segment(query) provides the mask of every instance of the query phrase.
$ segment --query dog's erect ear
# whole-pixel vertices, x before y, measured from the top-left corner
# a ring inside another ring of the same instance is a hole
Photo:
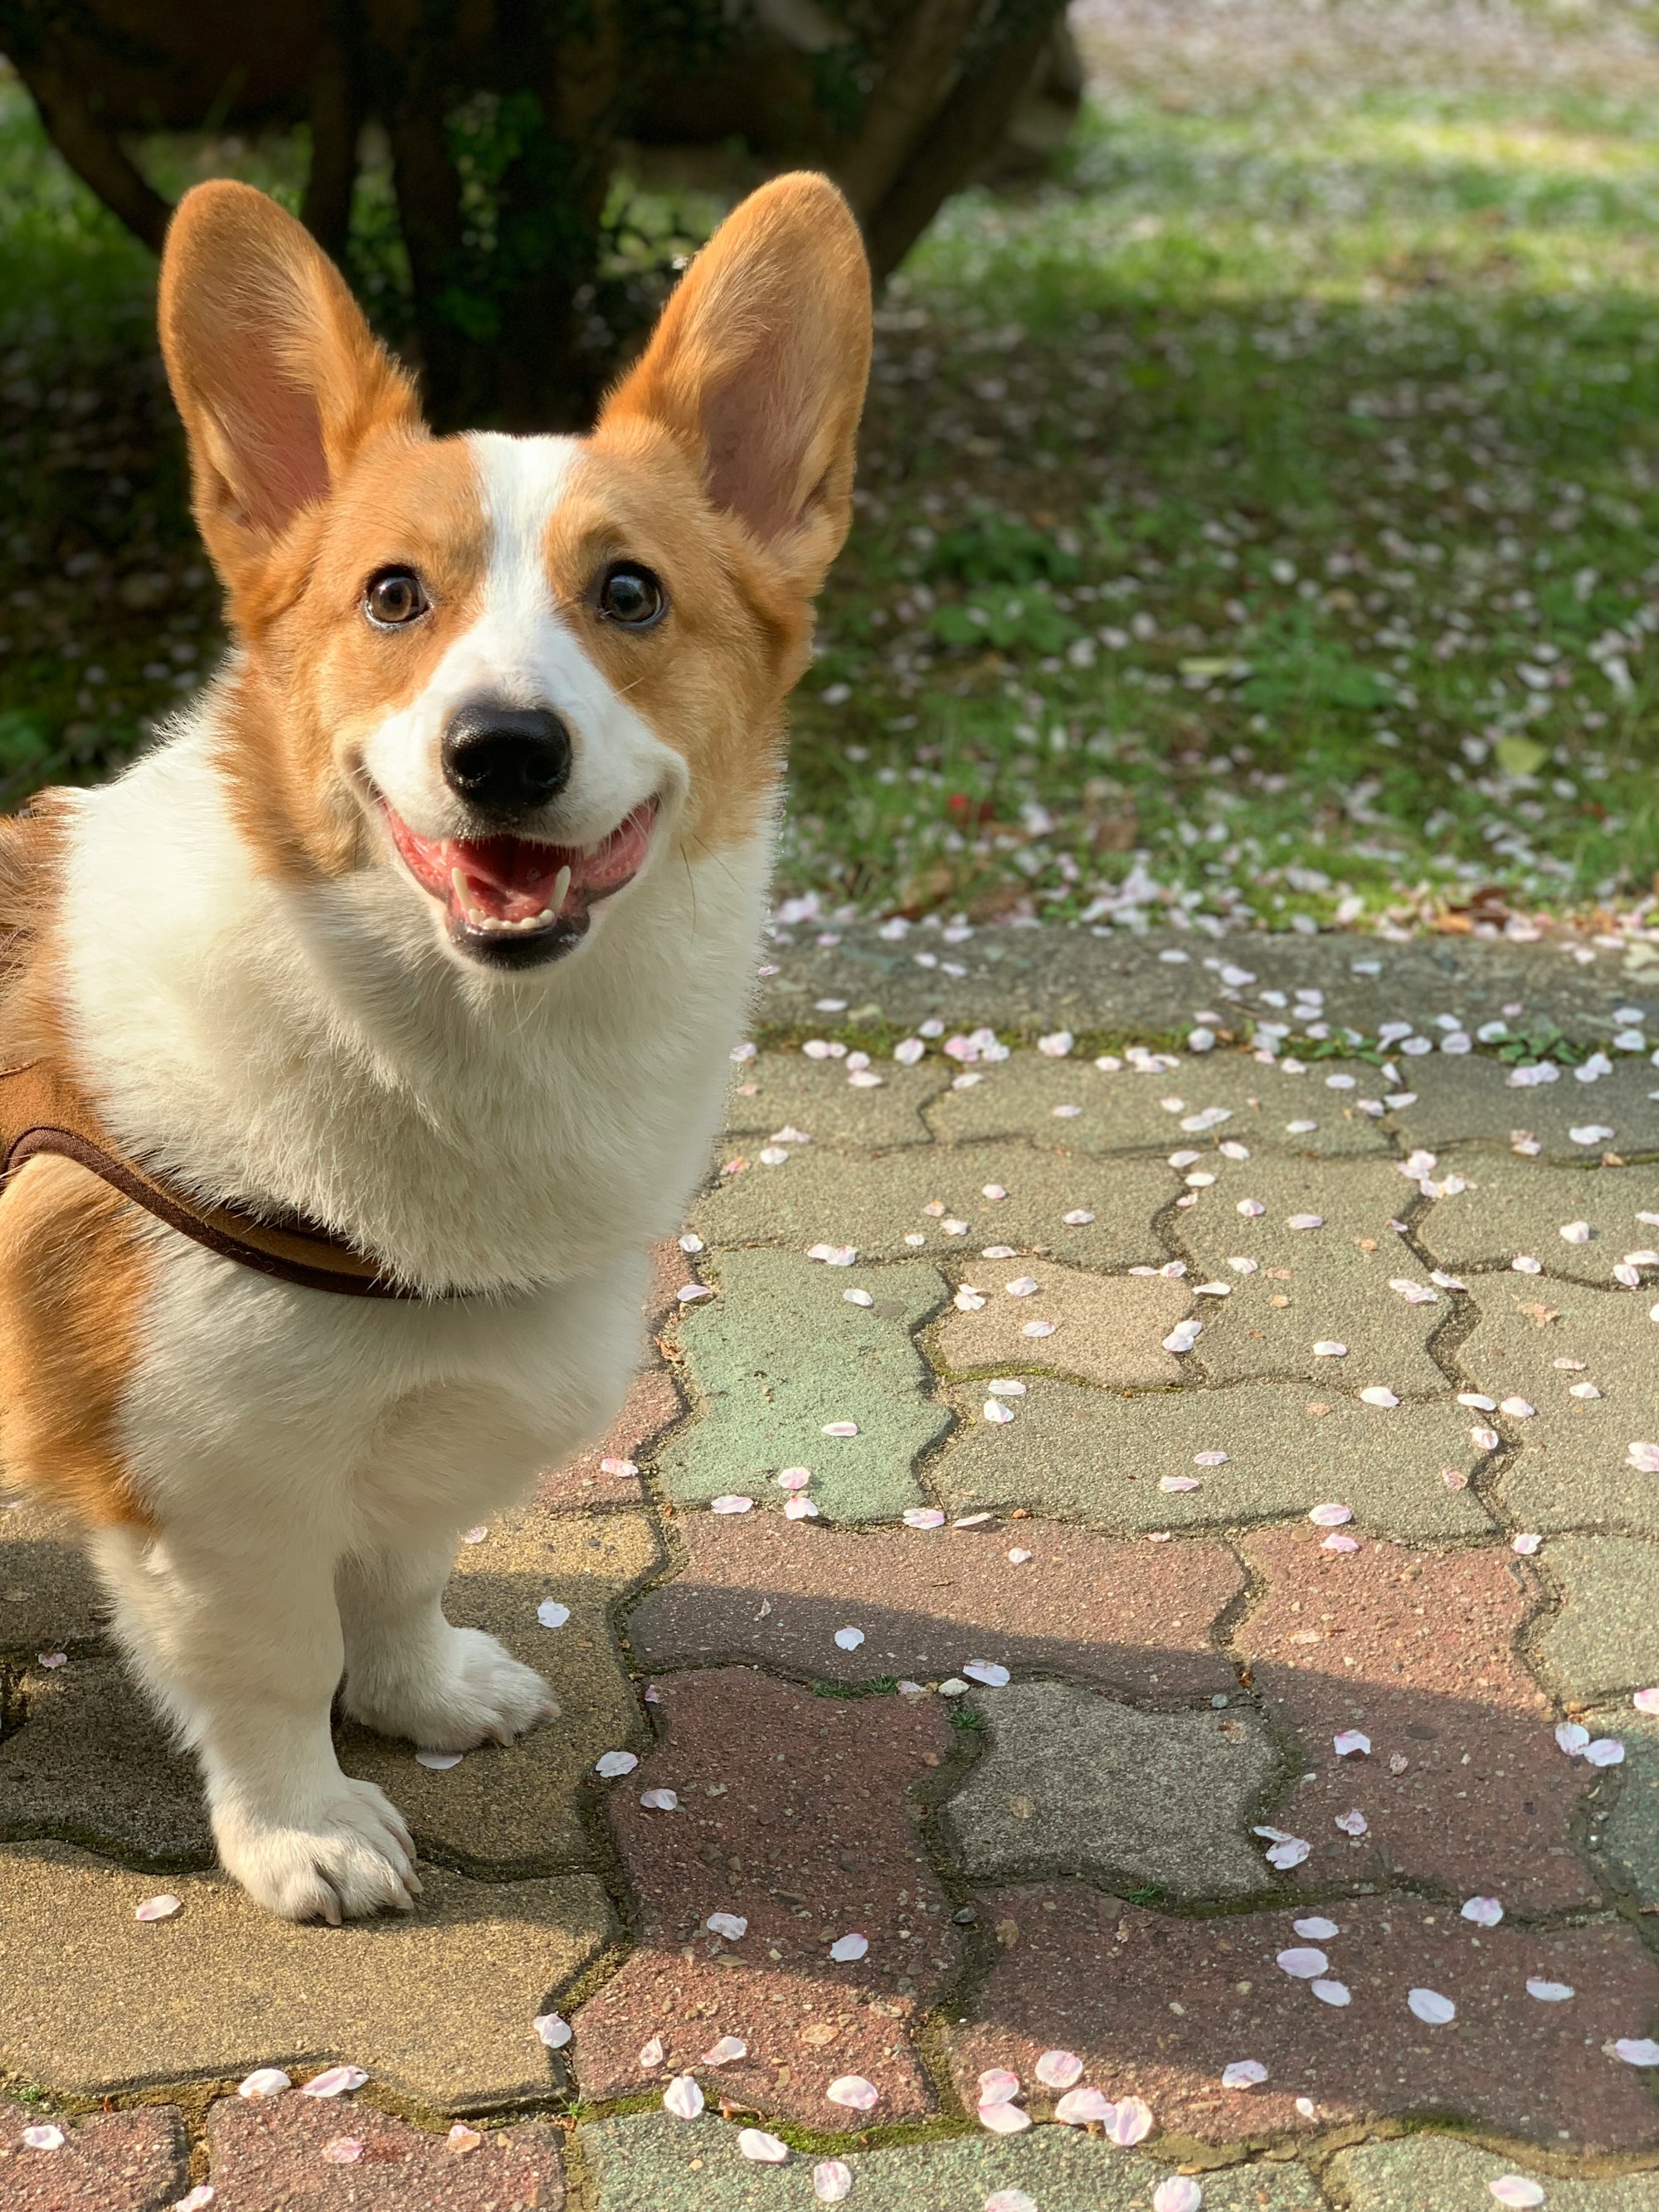
[[[222,179],[198,185],[182,198],[167,233],[161,272],[159,319],[162,352],[190,446],[196,516],[214,562],[233,591],[253,581],[298,514],[324,497],[371,433],[392,426],[421,435],[420,415],[409,382],[375,341],[339,273],[301,225],[262,192]]]
[[[866,384],[871,349],[871,282],[860,232],[846,200],[825,177],[802,172],[780,178],[744,199],[697,257],[666,307],[645,354],[607,401],[599,429],[641,416],[661,423],[697,462],[714,503],[737,517],[778,566],[814,591],[845,538],[850,520],[855,434]]]

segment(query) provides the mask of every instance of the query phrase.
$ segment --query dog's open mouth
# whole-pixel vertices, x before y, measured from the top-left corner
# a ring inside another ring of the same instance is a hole
[[[638,806],[605,837],[584,848],[563,846],[505,834],[475,839],[422,839],[388,805],[385,813],[397,849],[413,878],[443,906],[451,940],[473,956],[499,965],[528,965],[569,951],[586,933],[593,904],[624,888],[645,863],[659,808],[654,797]]]

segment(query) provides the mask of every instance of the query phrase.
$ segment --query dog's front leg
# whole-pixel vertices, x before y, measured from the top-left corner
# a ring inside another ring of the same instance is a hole
[[[343,1561],[337,1583],[344,1638],[345,1668],[343,1710],[385,1735],[404,1736],[427,1750],[462,1752],[488,1740],[503,1744],[559,1710],[544,1680],[511,1656],[495,1638],[478,1630],[453,1626],[442,1613],[441,1596],[452,1567],[453,1541],[435,1547],[384,1547]]]
[[[265,1548],[186,1547],[113,1529],[97,1538],[94,1555],[115,1601],[114,1628],[145,1686],[200,1760],[214,1835],[222,1864],[258,1902],[285,1918],[331,1921],[410,1907],[418,1888],[412,1840],[398,1812],[377,1787],[343,1774],[331,1742],[331,1705],[343,1668],[343,1645],[331,1557],[289,1546],[276,1568]]]

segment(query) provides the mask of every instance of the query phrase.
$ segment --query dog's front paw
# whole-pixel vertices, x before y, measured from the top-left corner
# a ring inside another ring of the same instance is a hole
[[[407,1738],[426,1750],[462,1753],[488,1741],[505,1744],[560,1710],[545,1680],[532,1669],[514,1660],[495,1638],[476,1629],[452,1628],[438,1653],[422,1653],[422,1665],[379,1681],[348,1675],[343,1702],[346,1713],[383,1735]]]
[[[409,1911],[422,1886],[414,1869],[414,1844],[399,1813],[377,1786],[341,1776],[337,1787],[319,1808],[287,1820],[226,1807],[215,1809],[214,1832],[222,1863],[256,1901],[280,1917],[297,1922],[321,1918],[333,1924],[390,1910]]]

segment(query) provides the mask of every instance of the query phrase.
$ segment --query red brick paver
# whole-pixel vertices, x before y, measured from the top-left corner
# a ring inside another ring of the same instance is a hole
[[[1405,1879],[1443,1887],[1461,1899],[1474,1891],[1500,1894],[1512,1910],[1550,1911],[1592,1900],[1596,1887],[1571,1849],[1571,1824],[1595,1772],[1563,1755],[1553,1740],[1553,1712],[1513,1650],[1518,1630],[1538,1601],[1528,1569],[1498,1547],[1435,1553],[1368,1541],[1355,1553],[1327,1553],[1316,1531],[1296,1527],[1251,1534],[1240,1547],[1267,1586],[1266,1597],[1241,1626],[1234,1641],[1268,1711],[1297,1731],[1305,1771],[1271,1817],[1314,1846],[1295,1878],[1314,1887]],[[1351,1729],[1370,1736],[1370,1753],[1338,1757],[1332,1738]],[[1355,1839],[1334,1825],[1358,1809],[1369,1830]]]
[[[641,1451],[683,1414],[684,1407],[670,1365],[663,1355],[663,1334],[679,1310],[678,1287],[695,1279],[695,1262],[671,1238],[653,1248],[651,1279],[645,1307],[647,1337],[641,1364],[622,1410],[606,1436],[594,1447],[543,1472],[537,1493],[540,1501],[557,1510],[585,1510],[611,1505],[636,1505],[645,1501],[644,1486],[638,1477],[607,1474],[601,1464],[605,1459],[636,1462]]]
[[[386,2208],[386,2212],[560,2212],[565,2200],[558,2130],[549,2123],[527,2121],[478,2131],[483,2139],[474,2148],[453,2149],[445,2136],[425,2133],[349,2098],[324,2103],[295,2094],[252,2104],[233,2098],[216,2102],[208,2116],[214,2212],[331,2212],[336,2207]],[[343,2162],[325,2154],[331,2143],[345,2150],[360,2144],[360,2154]]]
[[[1348,2007],[1331,2007],[1275,1964],[1279,1949],[1307,1943],[1291,1924],[1312,1908],[1198,1921],[1157,1916],[1074,1884],[1054,1884],[988,1893],[980,1903],[1000,1948],[971,2024],[948,2031],[953,2080],[970,2107],[981,2069],[1008,2065],[1031,2085],[1036,2057],[1048,2046],[1069,2047],[1085,2059],[1085,2076],[1110,2096],[1140,2095],[1164,2130],[1221,2141],[1417,2114],[1468,2117],[1492,2130],[1548,2142],[1561,2130],[1583,2151],[1635,2150],[1659,2146],[1659,2115],[1644,2076],[1602,2050],[1609,2039],[1644,2035],[1659,2005],[1659,1970],[1629,1926],[1614,1922],[1547,1933],[1508,1925],[1479,1930],[1442,1907],[1399,1897],[1364,1899],[1328,1910],[1342,1933],[1321,1942],[1331,1977],[1352,1992]],[[1408,1992],[1420,1986],[1451,1999],[1458,2013],[1447,2026],[1428,2027],[1408,2008]],[[1267,2067],[1267,2081],[1249,2092],[1224,2090],[1220,2075],[1230,2063],[1255,2059]],[[1542,2002],[1527,1992],[1528,1978],[1570,1985],[1577,1993],[1565,2002]]]
[[[1235,1669],[1212,1644],[1213,1622],[1244,1586],[1236,1559],[1222,1546],[1197,1542],[1159,1549],[1121,1543],[1045,1522],[1011,1520],[981,1531],[884,1529],[869,1534],[789,1522],[778,1515],[689,1516],[683,1525],[691,1556],[684,1570],[647,1595],[633,1614],[629,1632],[642,1663],[651,1667],[748,1658],[813,1677],[861,1681],[892,1675],[937,1680],[974,1657],[995,1659],[1021,1675],[1038,1671],[1156,1699],[1182,1699],[1236,1689]],[[858,1627],[866,1640],[850,1653],[835,1644],[837,1630]],[[1013,1563],[1011,1549],[1030,1554]]]
[[[76,2123],[14,2103],[0,2104],[0,2203],[7,2212],[161,2212],[188,2189],[186,2147],[182,2118],[176,2106],[162,2106],[117,2112]],[[23,2129],[45,2124],[59,2127],[65,2139],[61,2148],[52,2150],[34,2149],[21,2142]]]
[[[879,2089],[878,2122],[921,2115],[933,2098],[910,2045],[909,2029],[954,1969],[959,1952],[948,1903],[920,1845],[906,1796],[950,1753],[951,1725],[938,1699],[823,1698],[735,1668],[676,1678],[660,1689],[664,1741],[610,1796],[611,1823],[640,1903],[632,1954],[576,2018],[575,2062],[583,2094],[597,2099],[639,2093],[687,2069],[700,2074],[708,2092],[824,2129],[857,2123],[823,2097],[831,2078],[860,2073]],[[747,2058],[714,2071],[700,2055],[728,2036],[747,2042]],[[858,1962],[832,1963],[830,1943],[851,1932],[866,1937],[869,1954]],[[710,1933],[705,1921],[713,1911],[745,1918],[748,1930],[732,1942]],[[678,1792],[677,1812],[644,1810],[641,1790],[661,1786]],[[661,2066],[641,2066],[639,2053],[653,2037],[665,2046]]]

